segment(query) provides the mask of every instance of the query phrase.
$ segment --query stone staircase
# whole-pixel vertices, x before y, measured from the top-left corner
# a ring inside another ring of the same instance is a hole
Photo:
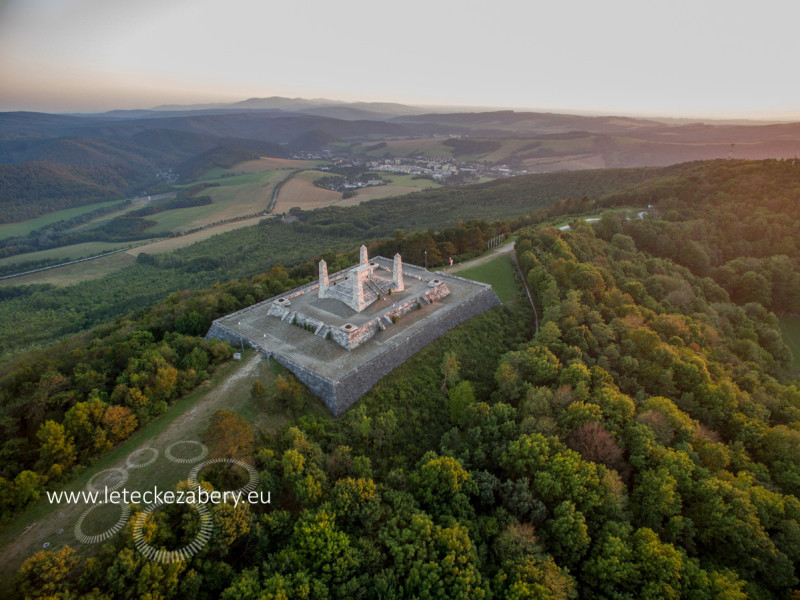
[[[352,299],[352,291],[349,287],[343,286],[329,286],[326,291],[326,297],[336,299],[345,303],[349,305]]]
[[[367,295],[366,292],[374,292],[376,298],[380,296],[384,293],[378,285],[372,279],[368,279],[364,281],[366,285],[365,288],[365,296]]]

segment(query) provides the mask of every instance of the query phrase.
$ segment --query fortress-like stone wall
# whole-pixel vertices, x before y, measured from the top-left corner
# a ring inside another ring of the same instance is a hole
[[[290,371],[327,405],[333,414],[340,415],[383,377],[434,340],[456,326],[500,303],[491,286],[439,272],[433,273],[412,265],[402,265],[405,288],[386,297],[361,313],[348,308],[339,308],[335,298],[317,299],[320,282],[314,282],[216,320],[206,336],[229,341],[234,347],[244,343],[273,358]],[[391,272],[398,262],[376,256],[374,267]],[[328,278],[332,283],[343,271]]]
[[[334,415],[341,414],[359,398],[373,387],[379,380],[433,341],[453,328],[501,303],[490,286],[454,310],[448,311],[433,317],[427,322],[426,326],[391,348],[347,373],[333,384],[334,393],[329,396],[320,396]]]

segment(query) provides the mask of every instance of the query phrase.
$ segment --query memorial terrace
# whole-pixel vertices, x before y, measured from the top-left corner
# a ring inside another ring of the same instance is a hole
[[[500,303],[491,286],[444,273],[434,272],[412,265],[403,265],[398,254],[393,260],[382,257],[367,259],[363,246],[359,265],[328,276],[326,266],[321,261],[319,280],[215,320],[207,336],[229,341],[234,346],[247,345],[273,358],[289,370],[326,404],[334,415],[341,414],[381,378],[431,342],[454,327]],[[359,312],[352,307],[359,293],[364,306]]]

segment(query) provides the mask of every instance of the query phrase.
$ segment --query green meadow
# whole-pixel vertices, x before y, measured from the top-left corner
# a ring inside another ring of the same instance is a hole
[[[32,232],[62,220],[67,220],[75,217],[98,209],[120,204],[120,199],[111,201],[93,204],[56,211],[36,218],[16,223],[0,224],[0,239],[11,237],[25,236]]]
[[[496,258],[479,265],[461,270],[456,273],[458,276],[490,284],[499,298],[504,303],[509,303],[513,302],[517,291],[517,285],[515,279],[515,269],[511,257],[507,254],[502,254]]]
[[[101,242],[88,242],[23,254],[0,258],[0,266],[47,260],[57,260],[61,262],[65,262],[93,256],[137,244],[137,242]]]
[[[780,318],[780,325],[785,341],[792,351],[793,355],[793,360],[791,364],[791,369],[800,369],[800,316],[787,315]]]

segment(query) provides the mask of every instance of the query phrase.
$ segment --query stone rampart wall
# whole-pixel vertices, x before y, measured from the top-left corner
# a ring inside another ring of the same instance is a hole
[[[331,336],[334,341],[347,350],[352,350],[373,337],[378,332],[377,318],[359,327],[346,332],[343,328],[335,327],[330,327]]]
[[[384,352],[345,374],[335,383],[335,394],[331,397],[321,397],[333,414],[338,415],[343,413],[359,398],[368,391],[383,377],[402,364],[409,358],[439,337],[460,324],[502,303],[491,288],[488,286],[464,302],[443,313],[431,315],[430,320],[425,327],[415,332],[403,341],[389,348]]]
[[[237,332],[226,327],[216,322],[214,322],[205,337],[206,340],[214,338],[224,341],[228,341],[231,345],[237,348],[243,344],[244,338]],[[247,339],[249,345],[253,345],[248,340]]]
[[[335,398],[335,386],[334,382],[314,372],[293,360],[289,357],[273,353],[270,355],[279,363],[295,375],[313,394],[322,399],[331,412],[336,415],[340,414],[335,411],[329,399]]]
[[[501,303],[490,286],[443,273],[445,278],[452,277],[483,287],[463,302],[449,306],[441,306],[427,318],[425,326],[413,332],[404,340],[389,347],[385,351],[346,373],[337,380],[331,380],[316,373],[286,356],[281,355],[261,346],[258,342],[244,338],[236,331],[225,326],[218,320],[213,322],[206,339],[215,338],[227,341],[236,348],[244,341],[257,350],[271,355],[282,365],[289,370],[316,395],[320,397],[334,415],[340,415],[382,378],[430,343],[451,329]],[[226,316],[226,320],[258,307],[264,307],[279,298],[293,298],[300,294],[318,289],[318,282],[314,281],[294,291],[291,295],[283,294],[269,299]],[[359,328],[359,337],[373,336],[378,328],[377,319]],[[440,286],[425,293],[430,300],[439,300],[447,286]],[[417,298],[398,306],[398,316],[416,308]],[[404,265],[404,276],[420,277],[414,270],[424,271],[409,265]],[[324,337],[329,329],[334,340],[338,329],[325,325],[318,332]],[[320,321],[308,318],[308,325],[319,326]]]

